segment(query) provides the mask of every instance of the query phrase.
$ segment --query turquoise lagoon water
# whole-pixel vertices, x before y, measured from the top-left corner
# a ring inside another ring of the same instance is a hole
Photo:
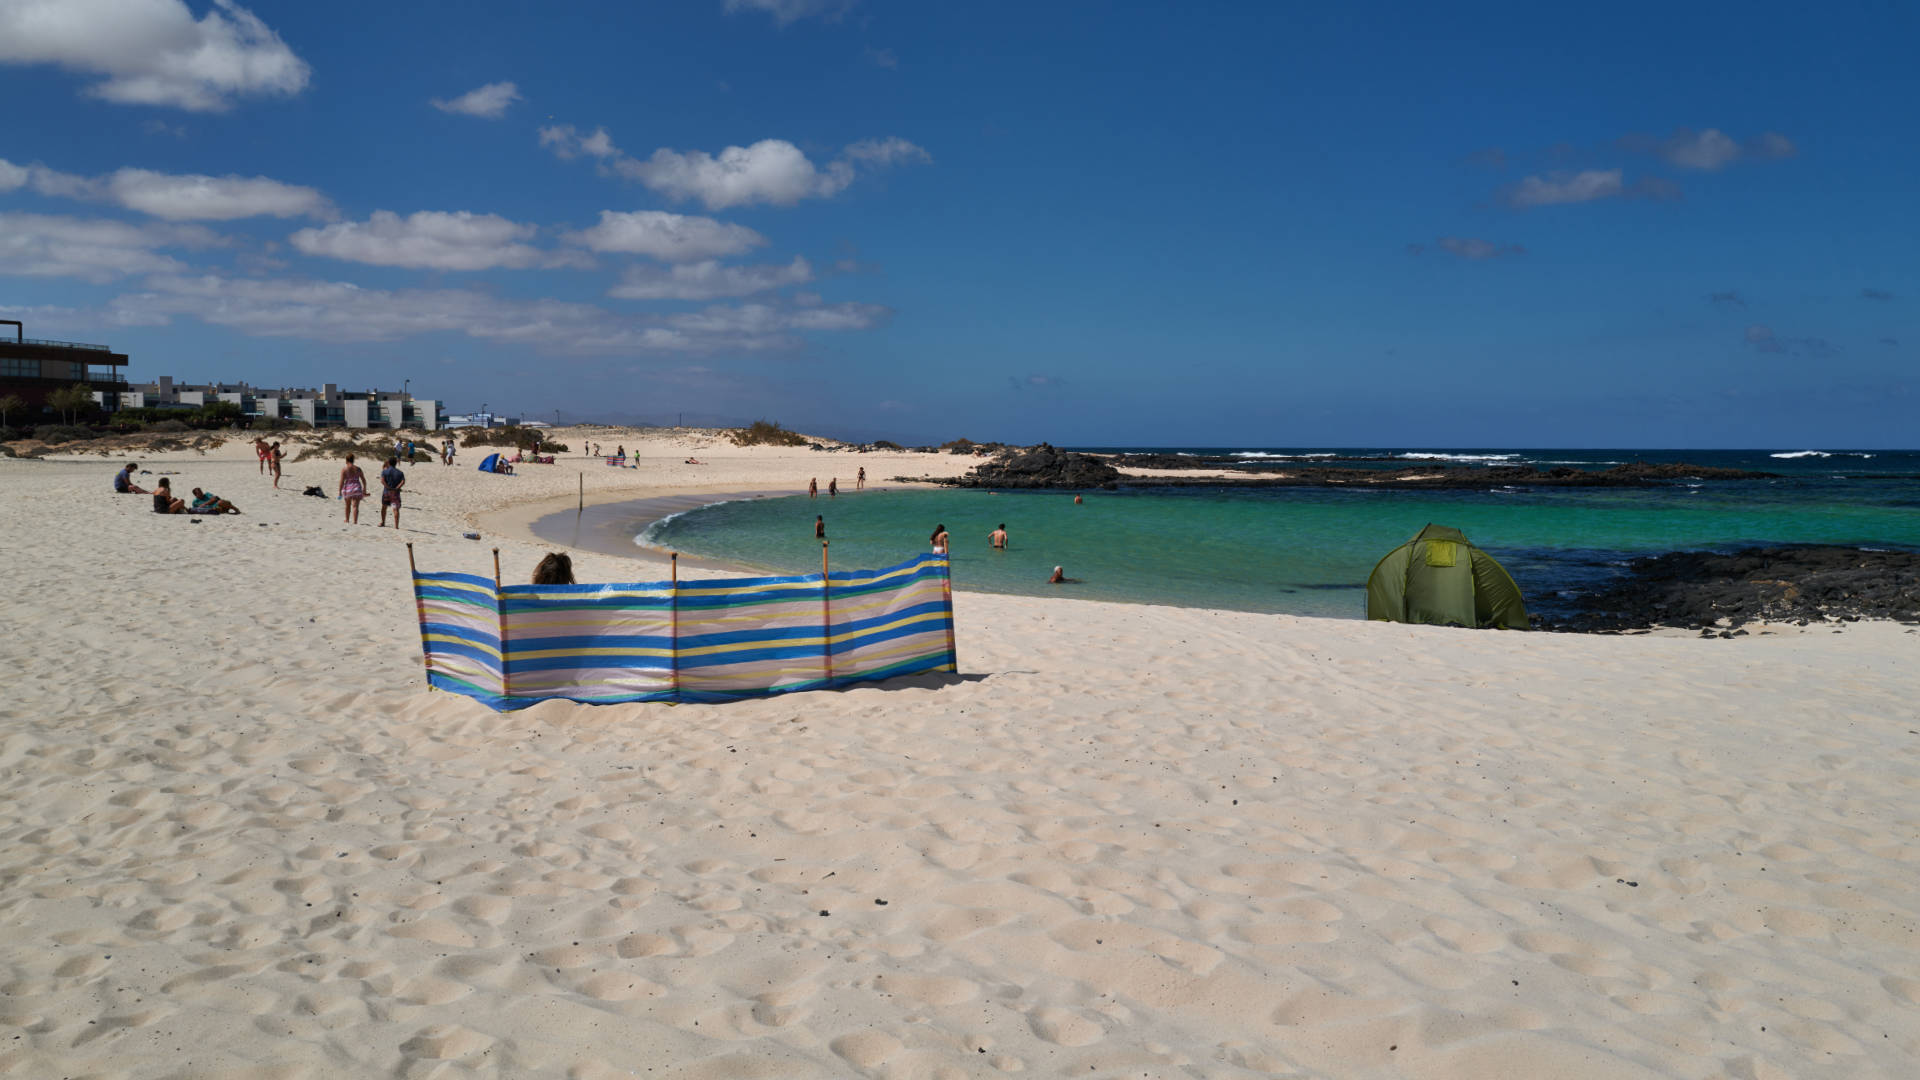
[[[1841,463],[1807,457],[1775,459],[1766,452],[1693,452],[1684,460],[1787,472],[1774,480],[1682,481],[1649,488],[1497,488],[1451,491],[1400,491],[1288,488],[1155,487],[1083,492],[1084,505],[1074,505],[1072,492],[1005,492],[947,489],[805,495],[716,504],[656,522],[637,541],[782,573],[816,572],[820,558],[813,516],[825,515],[834,568],[871,568],[889,565],[925,549],[935,523],[945,524],[951,536],[955,587],[974,590],[1361,618],[1364,581],[1378,559],[1431,521],[1460,528],[1510,570],[1536,613],[1550,613],[1571,594],[1618,576],[1632,557],[1677,550],[1777,544],[1832,543],[1920,550],[1920,453],[1882,453]],[[1595,467],[1609,460],[1659,460],[1649,451],[1597,451],[1572,455],[1575,467]],[[1506,452],[1513,463],[1569,462],[1569,451]],[[1008,551],[990,550],[986,534],[1003,521],[1012,539]],[[1044,584],[1055,564],[1080,583],[1063,587]]]

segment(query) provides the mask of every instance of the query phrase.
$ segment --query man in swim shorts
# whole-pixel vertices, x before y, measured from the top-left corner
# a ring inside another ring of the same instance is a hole
[[[989,541],[992,548],[1003,550],[1007,547],[1008,538],[1004,523],[1001,523],[994,531],[989,534]]]

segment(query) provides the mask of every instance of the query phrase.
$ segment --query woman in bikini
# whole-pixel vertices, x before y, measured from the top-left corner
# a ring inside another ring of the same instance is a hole
[[[935,529],[930,538],[933,554],[946,554],[948,545],[948,533],[943,524],[937,524]]]
[[[367,486],[363,471],[356,465],[354,455],[348,454],[345,460],[346,464],[340,475],[339,486],[340,496],[344,503],[343,522],[350,524],[357,524],[360,504],[367,492]]]
[[[271,445],[269,461],[273,482],[273,488],[278,489],[282,473],[282,464],[283,454],[280,442],[276,441]]]

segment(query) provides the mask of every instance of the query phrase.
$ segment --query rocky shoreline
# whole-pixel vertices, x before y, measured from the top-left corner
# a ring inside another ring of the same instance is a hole
[[[1752,548],[1729,554],[1699,551],[1679,552],[1634,560],[1624,580],[1603,590],[1574,597],[1562,605],[1575,614],[1534,620],[1536,630],[1615,633],[1663,627],[1700,630],[1704,636],[1732,637],[1746,634],[1743,625],[1752,622],[1811,624],[1879,619],[1920,626],[1920,553],[1823,545],[1773,548]]]
[[[1343,486],[1419,490],[1536,486],[1571,487],[1628,487],[1701,480],[1776,478],[1775,473],[1677,463],[1667,464],[1630,463],[1601,470],[1585,470],[1562,466],[1544,470],[1525,466],[1475,465],[1435,462],[1409,468],[1377,468],[1312,465],[1278,471],[1226,458],[1203,458],[1172,455],[1096,455],[1065,451],[1044,443],[1031,447],[1004,450],[961,477],[893,477],[894,481],[928,483],[967,488],[1022,489],[1072,489],[1164,486],[1327,487]],[[1217,472],[1230,469],[1244,476],[1128,476],[1120,468]]]

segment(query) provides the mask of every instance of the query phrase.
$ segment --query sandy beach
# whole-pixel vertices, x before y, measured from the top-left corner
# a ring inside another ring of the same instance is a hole
[[[333,494],[338,460],[293,461],[275,493],[242,438],[209,451],[138,455],[149,471],[232,500],[241,516],[155,516],[146,497],[109,493],[123,455],[0,459],[0,541],[17,553],[0,644],[0,1075],[29,1078],[618,1077],[1533,1077],[1840,1078],[1912,1075],[1920,1032],[1920,634],[1890,622],[1756,634],[1736,640],[1501,633],[975,593],[956,582],[961,674],[717,706],[543,704],[508,714],[424,686],[404,541],[424,568],[488,573],[495,545],[507,580],[523,581],[544,550],[529,524],[575,501],[700,500],[842,480],[964,471],[971,457],[732,447],[716,436],[559,432],[576,453],[506,478],[474,471],[483,450],[409,468],[403,531],[342,523]],[[658,565],[581,549],[580,581],[656,580]],[[639,469],[613,469],[579,455],[584,438],[639,449]]]

